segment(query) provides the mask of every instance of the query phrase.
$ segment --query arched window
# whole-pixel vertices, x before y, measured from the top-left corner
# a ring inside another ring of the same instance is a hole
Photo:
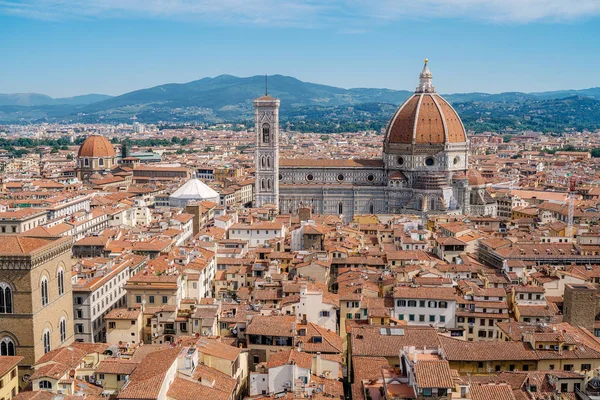
[[[8,284],[4,282],[0,282],[0,314],[9,313],[13,313],[12,302],[12,289]]]
[[[263,124],[262,128],[263,138],[263,143],[270,143],[270,128],[269,124]]]
[[[104,160],[103,158],[99,158],[99,166],[104,166]]]
[[[58,287],[58,291],[59,295],[65,294],[64,293],[64,271],[62,267],[59,267],[58,274],[57,272]]]
[[[60,320],[59,324],[60,332],[60,337],[61,343],[65,341],[66,339],[66,320],[63,316]]]
[[[338,214],[343,214],[343,204],[341,201],[338,205]]]
[[[41,380],[40,382],[39,380],[39,388],[42,389],[46,389],[51,390],[52,388],[52,383],[49,381],[45,380]]]
[[[374,206],[375,205],[371,204],[369,206],[369,212],[370,214],[374,214]]]
[[[46,306],[48,303],[48,279],[44,276],[41,281],[41,294],[42,306]]]
[[[46,329],[43,334],[43,340],[44,350],[44,354],[50,352],[50,333],[49,329]]]
[[[261,190],[265,190],[265,181],[263,178],[261,181]]]
[[[4,337],[0,342],[0,355],[3,356],[15,356],[16,354],[16,348],[14,343],[12,339],[8,337]]]
[[[268,179],[267,182],[267,189],[270,190],[272,185],[271,180],[272,179]]]
[[[430,210],[434,210],[435,208],[435,199],[431,199],[430,202]]]
[[[89,159],[87,158],[84,159],[84,164],[85,166],[89,166]]]

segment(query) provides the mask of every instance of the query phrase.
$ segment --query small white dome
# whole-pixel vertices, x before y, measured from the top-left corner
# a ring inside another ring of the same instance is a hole
[[[169,200],[170,205],[174,207],[185,207],[188,203],[198,201],[206,201],[219,202],[219,193],[214,190],[200,180],[200,179],[195,178],[189,180],[172,194],[170,195]]]

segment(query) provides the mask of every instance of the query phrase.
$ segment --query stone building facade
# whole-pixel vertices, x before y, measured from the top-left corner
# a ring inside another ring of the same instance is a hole
[[[0,240],[0,284],[2,299],[0,303],[0,347],[2,355],[16,355],[25,357],[20,366],[25,372],[48,351],[68,345],[73,342],[73,304],[71,278],[72,267],[71,258],[72,239],[68,237],[36,237],[17,235],[1,235]]]
[[[360,214],[412,213],[417,214],[463,214],[496,216],[497,205],[480,181],[470,180],[475,184],[470,186],[468,168],[468,140],[462,121],[450,104],[437,93],[432,85],[432,76],[426,60],[420,75],[420,83],[415,92],[396,112],[388,124],[383,142],[382,159],[279,159],[275,137],[267,146],[262,138],[263,128],[262,120],[267,120],[268,111],[278,116],[279,99],[263,98],[255,100],[255,124],[257,144],[256,157],[257,175],[256,206],[271,203],[277,205],[282,213],[296,213],[301,207],[310,207],[314,213],[342,215],[346,222]],[[273,132],[277,131],[277,117],[267,121]],[[266,156],[271,163],[263,164]]]

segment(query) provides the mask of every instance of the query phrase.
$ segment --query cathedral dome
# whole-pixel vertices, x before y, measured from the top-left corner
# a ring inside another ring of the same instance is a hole
[[[78,157],[115,157],[116,153],[112,145],[105,136],[98,135],[94,135],[87,137],[79,149],[78,153]]]
[[[432,75],[427,65],[429,60],[425,60],[425,64],[420,75],[420,83],[413,95],[399,107],[388,125],[386,132],[386,145],[399,144],[403,145],[408,144],[437,144],[466,143],[466,133],[460,117],[448,102],[437,93],[431,83]]]

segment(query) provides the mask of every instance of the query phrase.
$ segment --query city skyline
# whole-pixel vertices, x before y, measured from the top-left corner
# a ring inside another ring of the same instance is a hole
[[[36,92],[58,97],[95,93],[114,95],[168,83],[182,83],[222,74],[249,76],[267,73],[292,76],[304,81],[340,87],[373,87],[412,90],[423,58],[429,58],[438,89],[441,93],[521,91],[525,92],[600,87],[600,79],[593,68],[600,60],[599,45],[590,39],[600,33],[599,23],[600,3],[588,1],[574,3],[549,0],[496,2],[431,0],[413,6],[403,2],[379,2],[373,7],[363,2],[334,1],[324,6],[312,1],[256,2],[246,5],[233,0],[222,2],[165,2],[158,0],[148,5],[142,2],[88,1],[79,6],[53,1],[26,0],[22,1],[0,1],[0,31],[6,40],[0,42],[0,50],[5,56],[0,86],[0,93]]]

